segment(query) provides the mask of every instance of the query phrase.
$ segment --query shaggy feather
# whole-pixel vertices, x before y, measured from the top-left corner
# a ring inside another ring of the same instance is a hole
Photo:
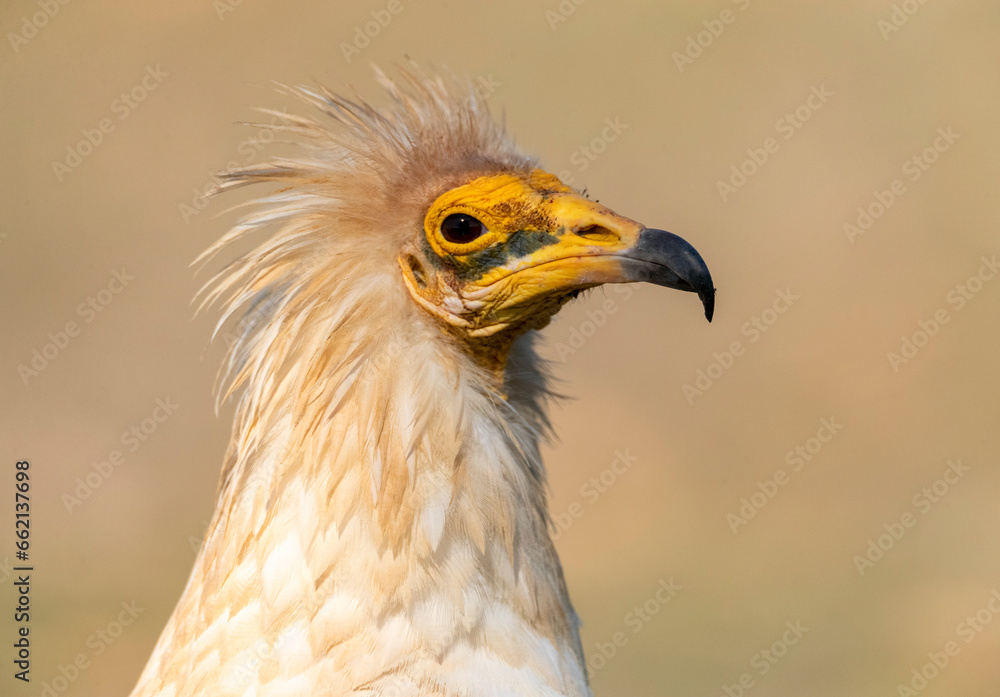
[[[458,87],[410,68],[398,82],[378,73],[391,104],[383,109],[318,88],[282,88],[320,112],[316,119],[265,109],[277,122],[259,125],[302,138],[301,155],[232,169],[220,176],[219,192],[268,181],[280,185],[199,258],[202,263],[245,236],[263,236],[255,248],[223,268],[202,291],[201,306],[222,305],[218,330],[234,317],[243,317],[222,369],[220,400],[238,395],[231,445],[227,451],[216,511],[186,589],[132,696],[203,695],[536,696],[589,696],[578,628],[549,532],[539,442],[548,432],[546,375],[527,333],[512,348],[503,385],[407,294],[397,266],[398,249],[419,234],[427,206],[446,190],[485,174],[531,172],[536,163],[518,151],[470,86]]]

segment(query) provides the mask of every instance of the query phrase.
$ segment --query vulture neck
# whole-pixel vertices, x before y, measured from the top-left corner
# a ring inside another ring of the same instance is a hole
[[[190,681],[201,665],[213,675],[206,684],[241,695],[251,684],[280,680],[302,687],[300,694],[427,695],[496,694],[590,696],[575,617],[549,532],[538,440],[546,424],[539,402],[546,397],[527,336],[513,346],[502,398],[495,388],[494,370],[478,364],[437,329],[411,320],[412,330],[367,337],[360,350],[347,331],[343,350],[294,362],[286,374],[255,394],[252,379],[240,404],[218,507],[188,586],[147,672],[158,670],[162,680]],[[316,349],[329,351],[330,333],[319,331]]]

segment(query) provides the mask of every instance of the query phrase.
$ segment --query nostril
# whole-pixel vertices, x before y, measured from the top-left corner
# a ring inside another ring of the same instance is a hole
[[[613,241],[618,239],[618,235],[609,229],[598,225],[591,225],[576,231],[576,235],[592,241]]]

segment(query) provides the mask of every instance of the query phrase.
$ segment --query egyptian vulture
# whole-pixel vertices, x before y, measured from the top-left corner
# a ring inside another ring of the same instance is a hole
[[[546,697],[591,695],[575,614],[550,532],[539,443],[548,434],[546,372],[534,349],[535,334],[566,301],[599,284],[641,281],[697,293],[711,321],[715,291],[707,266],[691,245],[674,234],[644,227],[571,189],[518,150],[471,87],[408,67],[395,81],[378,72],[389,107],[311,87],[288,89],[318,112],[314,119],[274,111],[272,127],[302,144],[295,157],[235,168],[220,175],[219,191],[267,181],[276,187],[204,254],[208,255],[258,232],[257,246],[226,267],[205,287],[203,303],[223,305],[223,318],[242,317],[222,371],[222,398],[239,395],[215,512],[186,587],[133,693],[133,697],[342,697]]]

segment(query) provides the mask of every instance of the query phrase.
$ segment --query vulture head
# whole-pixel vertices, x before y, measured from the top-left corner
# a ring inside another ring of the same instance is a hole
[[[249,248],[206,285],[202,304],[223,306],[220,327],[237,322],[223,371],[221,398],[236,395],[236,414],[214,514],[190,579],[133,694],[139,696],[289,695],[379,697],[498,695],[590,696],[578,625],[551,537],[539,443],[547,436],[546,371],[533,350],[534,331],[580,291],[606,283],[644,281],[697,294],[710,321],[716,293],[707,266],[692,246],[676,235],[645,226],[577,193],[517,149],[473,90],[411,68],[396,81],[377,73],[389,99],[385,108],[311,87],[286,90],[318,112],[311,118],[273,110],[267,127],[296,141],[289,155],[223,172],[218,191],[264,182],[272,187],[204,257],[209,257],[237,241]]]
[[[549,173],[530,165],[518,170],[497,167],[493,172],[470,171],[423,208],[426,212],[414,240],[403,248],[399,258],[404,280],[413,299],[471,346],[481,345],[495,347],[505,345],[528,328],[540,328],[566,301],[581,291],[605,283],[645,281],[700,294],[708,320],[712,319],[714,290],[708,268],[690,244],[674,234],[646,227],[580,195]]]

